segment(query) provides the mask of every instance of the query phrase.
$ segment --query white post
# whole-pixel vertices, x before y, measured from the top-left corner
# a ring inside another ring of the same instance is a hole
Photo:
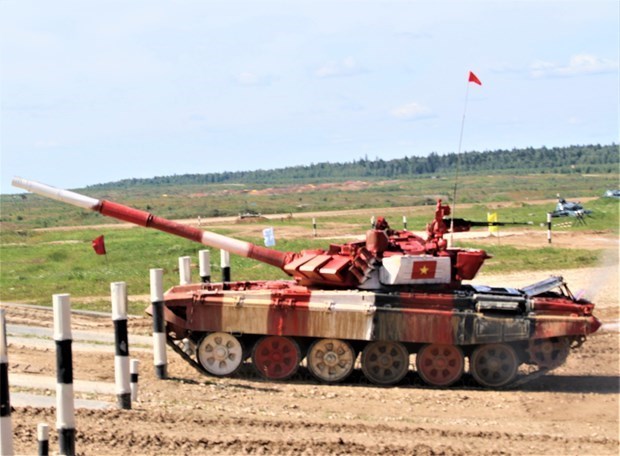
[[[7,346],[6,323],[5,310],[0,308],[0,388],[1,392],[0,405],[0,454],[5,455],[13,455],[13,432],[11,415],[10,396],[8,378],[8,353]]]
[[[127,290],[125,282],[113,282],[111,286],[112,318],[114,326],[115,342],[115,380],[118,406],[122,409],[131,409],[129,366],[128,327],[127,326]]]
[[[130,378],[131,400],[133,402],[137,402],[138,398],[138,376],[139,378],[138,370],[139,360],[136,359],[132,359],[130,365]]]
[[[184,257],[179,257],[178,262],[179,267],[180,285],[186,285],[191,284],[191,258],[188,256],[182,256]]]
[[[49,456],[49,426],[45,423],[39,423],[37,427],[38,452],[38,456]]]
[[[407,230],[407,217],[405,216],[402,217],[404,229]]]
[[[231,278],[230,261],[230,255],[228,251],[222,250],[221,249],[220,253],[222,276],[222,282],[230,282]]]
[[[552,242],[552,237],[551,233],[552,225],[551,220],[552,216],[551,213],[547,213],[547,235],[548,243],[551,244]]]
[[[202,283],[209,283],[211,280],[211,271],[210,254],[210,250],[199,250],[199,272],[201,279]]]
[[[167,379],[166,337],[165,330],[165,323],[163,315],[164,298],[163,297],[163,269],[150,269],[150,283],[153,323],[153,351],[155,371],[158,379]]]
[[[54,327],[54,339],[56,344],[57,366],[56,406],[57,414],[56,425],[58,432],[60,454],[69,456],[75,455],[75,421],[74,398],[72,363],[72,344],[70,294],[54,294],[53,299]]]
[[[317,237],[317,233],[316,218],[313,217],[312,219],[313,231],[313,237]]]

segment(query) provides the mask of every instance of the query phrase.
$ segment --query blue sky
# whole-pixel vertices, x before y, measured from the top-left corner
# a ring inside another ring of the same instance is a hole
[[[18,193],[9,183],[17,175],[68,189],[126,178],[273,168],[329,161],[334,162],[453,152],[457,151],[467,88],[468,100],[462,151],[619,142],[619,2],[615,0],[551,1],[159,1],[0,1],[0,116],[1,193]],[[482,87],[466,82],[470,69],[482,80]]]

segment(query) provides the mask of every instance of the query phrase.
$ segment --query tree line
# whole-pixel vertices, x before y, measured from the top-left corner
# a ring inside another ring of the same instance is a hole
[[[326,162],[301,166],[295,166],[277,169],[163,176],[143,179],[127,179],[112,183],[94,185],[89,188],[95,188],[164,185],[200,185],[218,183],[253,183],[272,184],[310,181],[319,182],[355,179],[394,179],[426,175],[443,175],[455,172],[458,166],[459,173],[467,174],[488,173],[510,173],[514,174],[541,173],[618,173],[620,162],[619,146],[614,143],[608,145],[577,145],[564,147],[516,148],[509,150],[502,149],[493,151],[439,154],[434,151],[427,156],[409,156],[390,160],[362,158],[351,162],[337,163]]]

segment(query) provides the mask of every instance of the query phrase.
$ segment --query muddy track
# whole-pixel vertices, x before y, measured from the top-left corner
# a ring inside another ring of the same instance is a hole
[[[618,448],[618,438],[551,435],[536,433],[473,430],[467,431],[404,425],[379,425],[349,424],[283,420],[257,420],[249,418],[229,418],[187,417],[183,411],[149,412],[145,410],[123,411],[100,411],[78,410],[76,417],[82,428],[93,426],[92,433],[80,432],[75,445],[112,452],[118,451],[134,454],[158,453],[195,454],[208,451],[214,454],[379,454],[499,454],[493,441],[509,446],[511,453],[527,453],[529,448],[535,448],[542,453],[571,451],[586,446],[595,454],[602,454]],[[19,440],[33,439],[33,424],[42,420],[54,420],[50,410],[26,407],[14,413],[21,423],[14,431]],[[187,428],[204,430],[204,436],[186,433]],[[114,428],[100,429],[99,423],[114,423]],[[140,429],[130,425],[134,420],[141,423]],[[375,443],[368,442],[369,435]],[[177,423],[185,423],[181,428]],[[459,442],[455,446],[449,442]]]
[[[594,297],[598,316],[612,328],[593,334],[583,346],[572,351],[566,363],[543,377],[514,389],[488,390],[477,387],[469,375],[451,389],[426,388],[413,370],[399,387],[381,388],[366,384],[358,370],[346,384],[322,385],[304,374],[303,368],[291,382],[271,382],[258,378],[249,365],[235,378],[217,378],[201,375],[172,352],[168,352],[168,381],[155,378],[151,351],[130,348],[130,356],[140,361],[139,401],[133,405],[133,410],[115,409],[116,398],[112,394],[78,392],[75,398],[107,401],[111,408],[106,410],[76,409],[76,449],[79,454],[166,454],[199,455],[203,454],[366,455],[574,454],[617,455],[619,450],[620,370],[620,335],[612,326],[619,319],[618,282],[607,280]],[[55,378],[55,352],[52,340],[43,341],[34,333],[17,338],[9,333],[9,375]],[[50,425],[50,454],[58,450],[54,409],[25,404],[13,407],[14,445],[18,454],[36,454],[36,425],[42,421]],[[84,350],[74,341],[74,380],[114,384],[114,352],[111,345],[93,341],[94,350]],[[52,327],[52,316],[50,310],[6,306],[9,325]],[[72,329],[90,334],[111,333],[112,323],[109,315],[73,314]],[[573,289],[587,289],[593,278],[606,274],[617,277],[617,263],[611,272],[594,269],[567,271],[563,274]],[[481,278],[480,282],[521,286],[546,277],[545,273],[523,273]],[[129,334],[150,335],[151,320],[142,316],[129,319]],[[39,389],[33,385],[11,387],[11,392],[54,397],[54,387]]]

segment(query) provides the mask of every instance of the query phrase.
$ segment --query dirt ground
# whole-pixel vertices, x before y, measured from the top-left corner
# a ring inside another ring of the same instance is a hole
[[[618,290],[618,239],[603,235],[610,253],[599,268],[478,276],[475,283],[520,287],[553,275],[563,275],[574,293],[582,289],[597,305],[596,315],[606,324],[581,347],[573,351],[564,366],[518,387],[501,390],[486,390],[478,387],[468,374],[455,386],[443,389],[425,387],[413,369],[400,386],[385,388],[368,385],[358,371],[343,385],[321,385],[302,370],[287,383],[263,381],[247,365],[237,377],[220,379],[201,375],[169,349],[168,381],[156,379],[150,350],[130,350],[131,357],[140,359],[139,400],[130,411],[116,409],[114,394],[76,393],[76,398],[109,401],[113,407],[105,410],[76,409],[77,454],[259,454],[314,455],[320,454],[509,455],[617,455],[619,451],[620,349]],[[14,444],[17,454],[36,454],[36,427],[41,421],[50,424],[50,449],[57,451],[54,408],[22,406],[13,409]],[[55,350],[26,342],[12,343],[9,335],[9,373],[55,377]],[[74,379],[114,383],[114,357],[111,351],[73,351]],[[52,323],[50,311],[10,307],[6,307],[8,324],[51,327]],[[109,317],[72,315],[72,329],[112,333],[112,323]],[[146,316],[129,320],[129,334],[150,335],[151,321]],[[571,244],[586,245],[601,236],[595,232],[571,237]],[[27,392],[54,396],[55,392],[11,387],[11,393]],[[528,243],[528,235],[507,236],[502,242]]]

